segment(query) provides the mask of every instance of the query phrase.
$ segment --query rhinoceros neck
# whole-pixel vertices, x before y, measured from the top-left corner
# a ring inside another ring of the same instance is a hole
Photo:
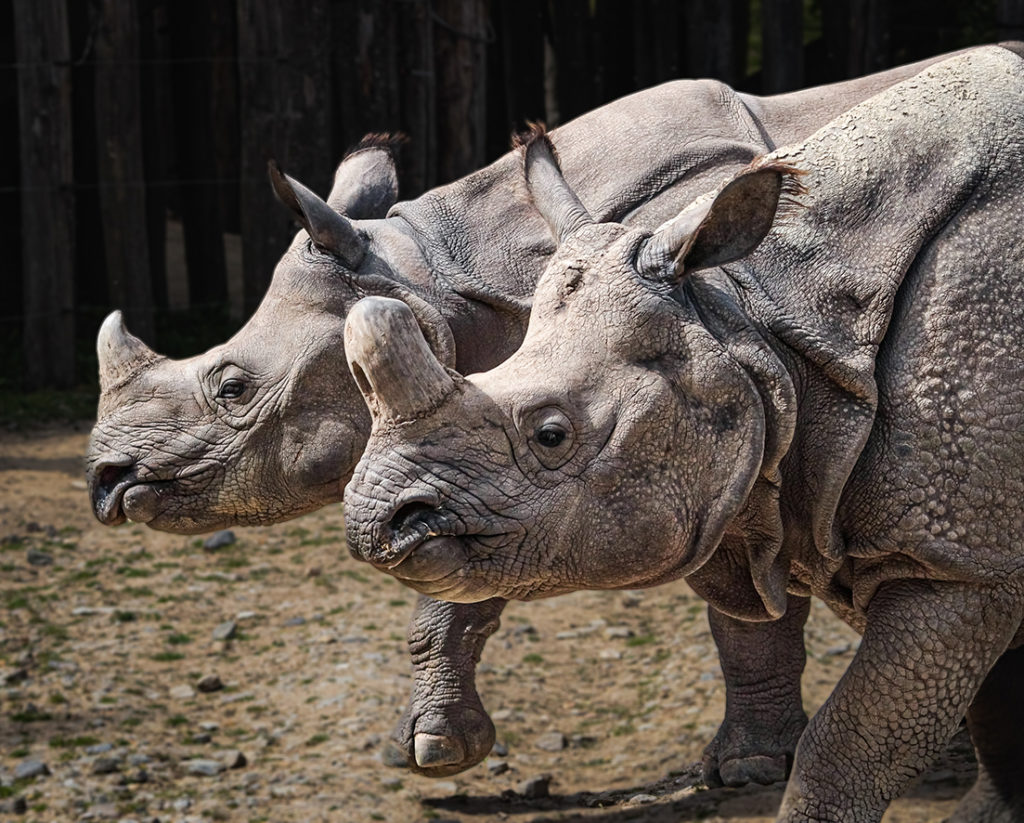
[[[844,544],[834,525],[841,496],[870,436],[878,404],[878,352],[904,327],[923,271],[947,302],[941,311],[955,311],[955,295],[965,288],[963,266],[941,263],[960,245],[977,241],[977,237],[958,238],[959,227],[995,203],[994,187],[1009,185],[1020,154],[1007,136],[1024,132],[1024,62],[1007,51],[993,48],[972,51],[934,66],[849,111],[799,145],[775,154],[805,170],[802,206],[789,212],[745,263],[728,267],[752,316],[790,366],[799,399],[795,439],[783,466],[783,499],[792,527],[790,553],[828,579],[844,558]],[[1011,240],[991,238],[998,248]]]

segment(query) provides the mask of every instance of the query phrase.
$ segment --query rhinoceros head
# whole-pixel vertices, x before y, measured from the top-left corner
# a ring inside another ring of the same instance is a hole
[[[536,132],[523,150],[530,194],[558,237],[559,246],[540,283],[523,346],[494,370],[464,378],[436,361],[408,309],[397,301],[369,298],[356,305],[347,320],[346,347],[350,367],[374,417],[369,444],[344,495],[350,551],[423,593],[442,599],[467,602],[490,597],[531,598],[577,589],[650,585],[698,570],[715,550],[761,472],[765,448],[765,414],[762,399],[747,372],[708,329],[681,284],[689,272],[733,261],[754,249],[770,229],[784,185],[793,169],[777,162],[757,161],[718,191],[697,201],[652,235],[615,224],[595,224],[562,179],[549,141]]]
[[[397,197],[394,166],[387,146],[373,144],[350,155],[340,166],[327,202],[271,165],[271,181],[278,196],[293,212],[303,228],[279,263],[266,296],[247,324],[228,342],[191,359],[175,360],[160,356],[128,332],[118,311],[106,318],[98,337],[101,397],[87,457],[87,470],[94,512],[102,522],[113,525],[129,519],[163,530],[193,533],[229,525],[277,522],[338,500],[368,435],[370,420],[356,388],[342,367],[344,318],[349,308],[367,294],[389,294],[408,301],[427,328],[435,330],[434,340],[443,359],[452,359],[450,332],[438,313],[392,278],[354,220],[381,217]]]

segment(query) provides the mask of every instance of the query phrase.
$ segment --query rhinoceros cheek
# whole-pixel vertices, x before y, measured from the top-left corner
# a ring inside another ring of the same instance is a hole
[[[122,506],[125,514],[129,520],[138,523],[149,523],[159,514],[160,504],[160,497],[158,489],[152,484],[141,484],[129,488],[124,494]]]

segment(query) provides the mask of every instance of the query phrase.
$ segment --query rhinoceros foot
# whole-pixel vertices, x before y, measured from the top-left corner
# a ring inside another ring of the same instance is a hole
[[[728,717],[724,720],[715,737],[703,751],[702,778],[708,787],[728,786],[735,787],[753,783],[766,785],[788,779],[797,743],[807,723],[806,715],[801,714],[780,726],[759,723],[749,716],[742,721],[731,721]]]
[[[477,698],[473,706],[471,701],[432,709],[416,717],[415,707],[410,706],[393,734],[385,755],[385,762],[430,777],[445,777],[465,771],[483,760],[491,750],[495,740],[495,727]]]

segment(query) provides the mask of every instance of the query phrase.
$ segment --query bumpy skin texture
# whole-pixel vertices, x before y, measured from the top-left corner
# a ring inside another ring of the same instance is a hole
[[[475,174],[409,202],[396,203],[397,183],[388,147],[377,140],[360,147],[340,164],[328,201],[331,211],[347,216],[346,225],[330,219],[298,184],[280,183],[278,189],[304,227],[278,265],[265,300],[243,329],[227,343],[189,360],[173,361],[155,355],[113,320],[99,341],[108,365],[88,458],[89,483],[97,517],[112,525],[130,518],[165,531],[200,532],[235,524],[272,524],[337,501],[366,441],[371,423],[352,381],[343,368],[342,328],[347,311],[362,296],[382,293],[414,304],[419,321],[437,345],[454,342],[458,368],[468,372],[492,367],[512,353],[523,339],[530,297],[553,248],[549,230],[530,202],[511,154]],[[713,81],[679,81],[628,97],[569,123],[554,133],[566,175],[594,216],[652,230],[722,174],[779,145],[801,139],[842,111],[920,70],[932,60],[842,84],[764,99],[736,93]],[[721,739],[742,740],[751,780],[768,781],[778,773],[773,763],[788,736],[747,722],[745,713],[729,710]],[[765,644],[773,644],[771,624],[764,624],[764,641],[748,630],[729,645],[741,659],[752,659]],[[416,629],[464,631],[438,608],[415,616]],[[428,669],[422,669],[407,717],[427,717],[419,703],[430,691]],[[452,717],[479,712],[479,698],[467,693],[465,707],[451,704]],[[417,761],[405,724],[398,734],[411,764]],[[799,670],[792,669],[787,701],[799,690]],[[469,607],[460,613],[470,626],[485,620],[486,609],[475,619]],[[752,764],[765,753],[769,770],[760,773]],[[452,749],[476,750],[474,746],[453,739]]]
[[[774,628],[797,637],[808,595],[819,597],[864,636],[850,668],[800,738],[779,821],[879,821],[889,801],[926,767],[966,715],[983,769],[956,820],[1015,820],[1024,804],[1021,749],[1016,696],[1024,639],[1024,364],[1018,346],[1024,331],[1024,181],[1024,60],[993,47],[950,59],[856,107],[801,144],[763,158],[651,235],[618,225],[588,222],[542,136],[525,148],[525,177],[562,243],[539,284],[524,345],[499,368],[465,378],[434,361],[410,312],[398,302],[371,298],[353,308],[347,321],[346,350],[374,419],[370,441],[345,495],[350,550],[423,593],[466,604],[492,597],[530,599],[582,588],[636,587],[683,576],[725,619],[712,619],[726,661],[735,639],[750,654],[741,624],[791,615]],[[708,766],[726,778],[730,747],[744,736],[725,726]],[[795,193],[794,166],[807,190],[766,233],[783,192]],[[790,681],[782,684],[782,725],[800,723]],[[741,697],[750,662],[731,673],[730,700]],[[804,660],[784,638],[778,647],[797,669]],[[643,564],[626,547],[644,545]]]

